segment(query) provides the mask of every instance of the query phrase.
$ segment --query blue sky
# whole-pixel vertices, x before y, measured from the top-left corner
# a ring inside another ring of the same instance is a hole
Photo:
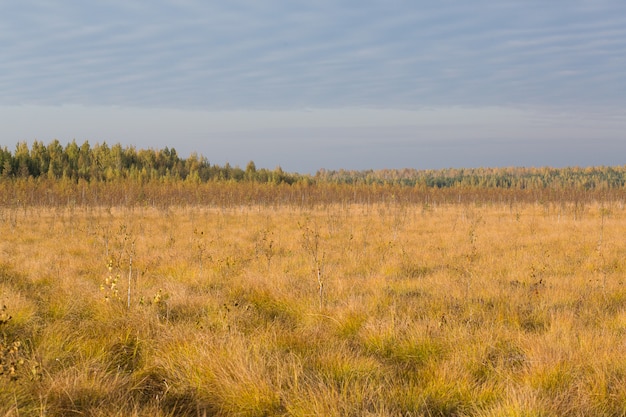
[[[0,146],[14,147],[18,141],[105,142],[148,148],[174,147],[183,157],[195,150],[214,163],[244,166],[251,159],[260,167],[282,166],[287,171],[310,172],[320,169],[437,168],[487,166],[553,166],[626,165],[626,2],[620,0],[476,1],[306,1],[96,0],[24,0],[0,3]]]

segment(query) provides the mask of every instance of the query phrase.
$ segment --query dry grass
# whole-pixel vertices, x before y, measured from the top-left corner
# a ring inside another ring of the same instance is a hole
[[[626,362],[623,354],[626,338],[625,236],[626,214],[622,204],[587,206],[560,204],[414,206],[390,204],[338,206],[310,209],[259,206],[235,209],[179,208],[160,210],[147,208],[81,209],[72,208],[6,209],[0,215],[0,317],[0,415],[175,416],[503,416],[626,416]],[[130,273],[130,308],[127,300]]]

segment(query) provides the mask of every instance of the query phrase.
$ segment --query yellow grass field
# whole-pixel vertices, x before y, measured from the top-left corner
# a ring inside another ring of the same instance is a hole
[[[622,203],[585,204],[561,203],[409,205],[392,202],[388,204],[330,205],[314,208],[249,206],[237,208],[173,207],[166,209],[148,208],[13,207],[0,209],[0,416],[563,416],[626,416],[626,211]]]

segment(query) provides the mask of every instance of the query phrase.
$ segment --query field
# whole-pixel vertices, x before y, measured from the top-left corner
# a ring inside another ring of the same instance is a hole
[[[0,209],[0,416],[442,416],[626,416],[626,283],[626,212],[622,202],[404,204],[392,201],[373,204],[331,204],[303,207],[285,205],[129,207],[17,206]]]

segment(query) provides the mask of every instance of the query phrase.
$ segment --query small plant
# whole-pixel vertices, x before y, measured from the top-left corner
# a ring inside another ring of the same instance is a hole
[[[313,229],[306,225],[299,224],[299,226],[302,231],[302,245],[305,251],[310,255],[313,262],[314,273],[316,275],[318,287],[319,305],[322,309],[324,302],[324,280],[325,252],[321,250],[320,245],[321,237],[317,228]]]
[[[24,364],[24,360],[22,356],[21,346],[21,342],[18,340],[12,342],[8,342],[5,337],[0,342],[0,376],[6,376],[12,381],[18,380],[18,368]]]
[[[596,250],[599,260],[599,264],[597,270],[601,273],[602,277],[602,287],[603,291],[606,291],[607,281],[608,275],[612,267],[609,266],[605,257],[605,251],[604,247],[607,246],[604,238],[605,222],[605,218],[611,214],[609,210],[605,208],[603,203],[600,208],[601,221],[600,225],[599,238],[597,243]]]
[[[151,305],[155,306],[157,310],[157,314],[160,319],[165,319],[165,321],[169,321],[169,306],[167,302],[169,298],[169,294],[164,292],[160,288],[151,301]]]
[[[214,262],[214,270],[219,274],[221,278],[225,278],[236,275],[241,269],[242,265],[242,261],[241,259],[231,255],[226,255],[228,256],[217,258]]]
[[[204,239],[204,231],[194,228],[193,232],[194,236],[194,248],[197,254],[198,261],[199,265],[199,274],[202,275],[203,271],[203,262],[207,255],[207,245]]]
[[[18,370],[24,363],[24,356],[21,342],[18,340],[8,340],[7,336],[4,332],[0,341],[0,377],[7,377],[10,381],[14,381],[18,379]],[[6,312],[7,308],[4,304],[0,312],[0,329],[8,323],[13,318]]]
[[[2,326],[8,323],[12,318],[6,311],[8,306],[4,305],[0,311],[0,326]]]
[[[466,268],[465,297],[468,298],[469,296],[472,283],[473,279],[474,270],[474,266],[478,257],[477,240],[478,238],[476,230],[477,226],[480,221],[480,218],[473,220],[469,229],[468,236],[468,241],[470,248],[466,256]]]
[[[114,260],[110,259],[107,264],[108,274],[104,282],[100,287],[100,290],[105,293],[104,297],[105,301],[116,300],[120,300],[119,290],[118,283],[120,278],[120,274],[113,274],[113,261]]]
[[[133,270],[133,262],[135,254],[135,240],[124,223],[119,228],[114,244],[113,250],[109,250],[109,243],[108,236],[105,240],[107,245],[106,250],[108,259],[107,263],[108,275],[104,283],[100,286],[101,291],[105,292],[105,300],[108,301],[112,299],[121,300],[119,289],[119,282],[121,278],[122,265],[127,259],[128,265],[127,307],[130,311],[131,303],[131,297]],[[114,267],[116,271],[114,274]]]
[[[257,256],[261,256],[265,258],[267,262],[267,266],[268,272],[270,269],[272,259],[275,254],[274,240],[272,238],[272,231],[268,229],[264,229],[259,232],[257,240],[255,244],[255,252]]]
[[[135,252],[135,243],[134,239],[131,243],[131,247],[128,251],[129,265],[128,277],[127,298],[127,309],[130,310],[131,304],[131,299],[132,277],[132,271],[133,259]]]

